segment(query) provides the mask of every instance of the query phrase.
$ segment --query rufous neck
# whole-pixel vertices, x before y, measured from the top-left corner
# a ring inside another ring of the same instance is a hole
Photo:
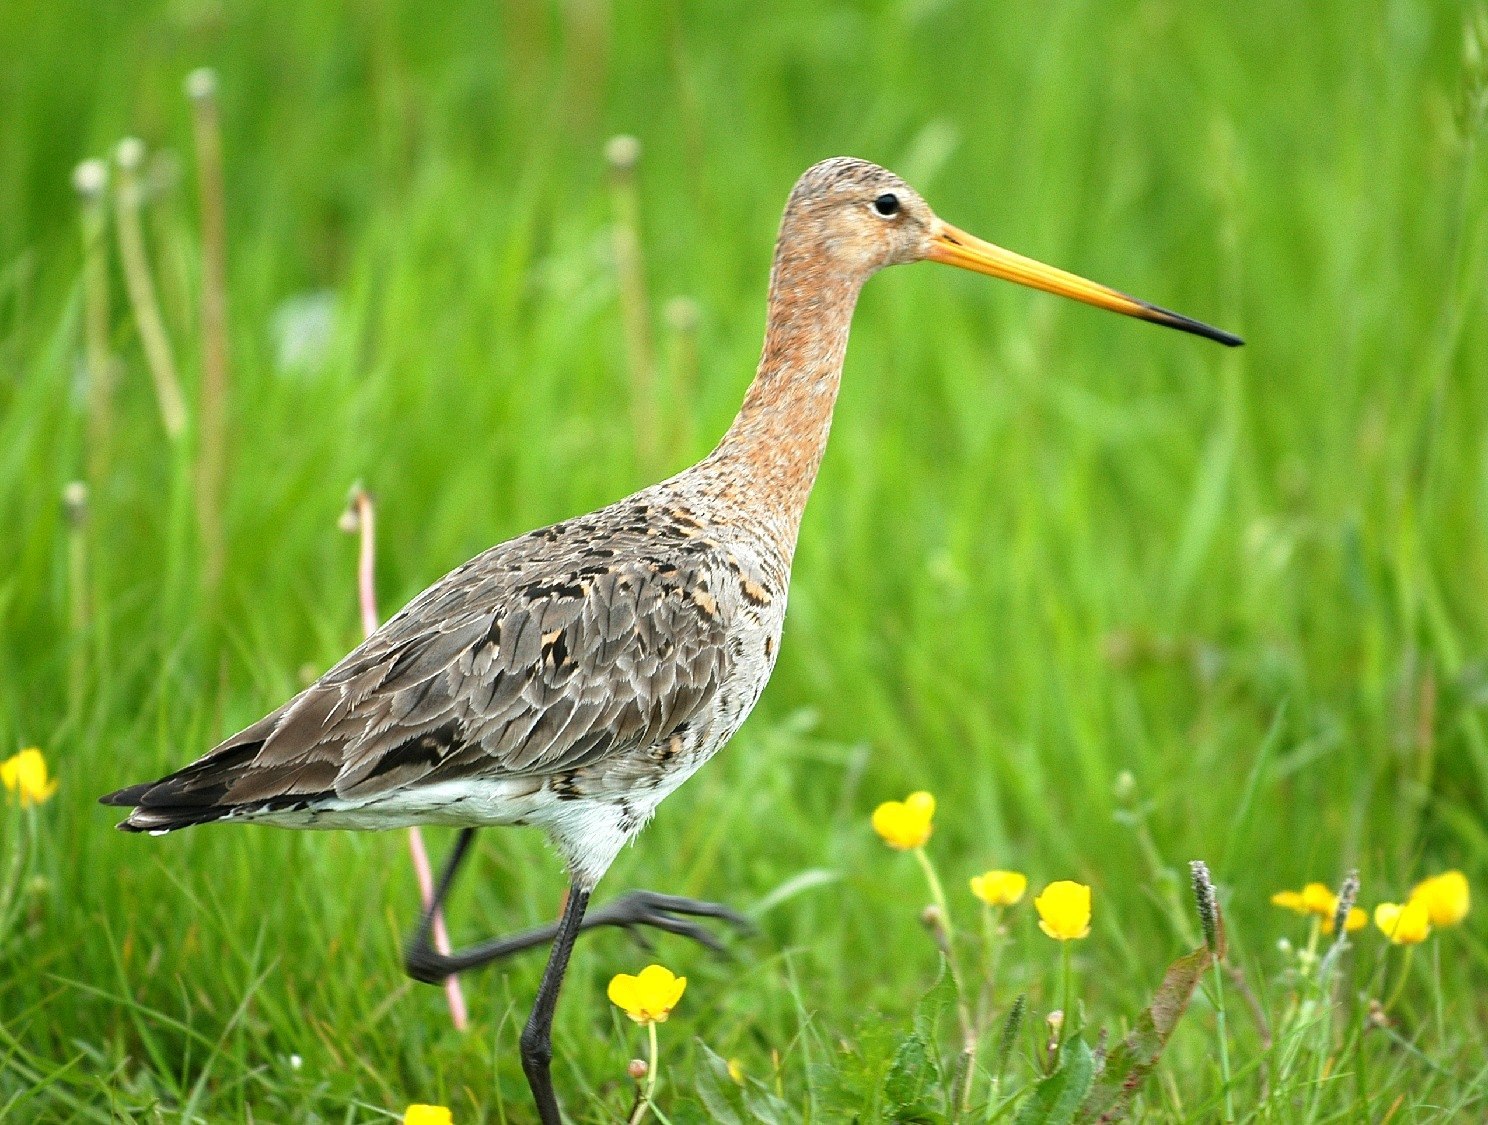
[[[764,345],[759,367],[736,419],[705,464],[747,486],[749,504],[762,507],[790,540],[790,550],[824,453],[844,361],[852,313],[864,279],[835,270],[827,256],[794,247],[785,231],[772,268]]]

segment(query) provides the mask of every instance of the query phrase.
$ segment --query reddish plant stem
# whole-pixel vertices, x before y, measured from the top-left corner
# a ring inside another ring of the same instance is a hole
[[[378,619],[375,594],[375,513],[371,496],[359,484],[353,488],[352,505],[360,538],[358,573],[359,601],[364,632],[368,637],[378,628]],[[420,829],[414,825],[408,829],[409,847],[423,908],[428,910],[433,901],[434,890],[432,869]],[[444,987],[453,1025],[459,1032],[468,1029],[468,1010],[458,978],[452,975],[445,980]],[[433,938],[436,949],[447,956],[452,948],[442,911],[437,911],[433,920]]]

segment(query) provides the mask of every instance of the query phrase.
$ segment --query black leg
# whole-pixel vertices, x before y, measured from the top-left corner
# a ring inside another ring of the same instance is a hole
[[[431,907],[424,912],[405,953],[405,969],[412,978],[427,983],[440,983],[448,976],[475,968],[518,952],[554,942],[563,923],[535,927],[510,936],[494,939],[448,955],[439,953],[432,944],[433,916],[442,906],[457,871],[468,854],[475,829],[462,829],[440,876]],[[600,926],[649,927],[685,936],[715,950],[722,950],[721,944],[711,932],[688,917],[716,918],[743,929],[752,928],[748,920],[723,905],[637,890],[612,901],[581,919],[580,931]]]
[[[431,903],[423,913],[405,952],[405,971],[415,979],[430,983],[438,983],[459,969],[445,968],[442,963],[448,959],[436,949],[432,941],[433,923],[442,906],[459,868],[468,854],[475,832],[474,827],[461,830],[440,874]]]
[[[573,887],[558,925],[550,956],[539,987],[532,1011],[520,1037],[520,1050],[523,1067],[543,1125],[561,1125],[561,1118],[550,1076],[552,1023],[558,997],[574,944],[579,932],[590,895],[588,891]]]

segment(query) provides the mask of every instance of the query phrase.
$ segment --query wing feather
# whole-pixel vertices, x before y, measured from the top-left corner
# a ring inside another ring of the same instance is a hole
[[[236,806],[278,807],[286,801],[369,797],[398,788],[465,778],[556,775],[594,765],[635,747],[658,743],[705,710],[729,672],[725,621],[708,591],[718,563],[686,539],[667,540],[634,514],[612,509],[500,544],[435,583],[302,694],[190,765],[155,784],[117,794],[140,798],[134,828],[209,820]]]

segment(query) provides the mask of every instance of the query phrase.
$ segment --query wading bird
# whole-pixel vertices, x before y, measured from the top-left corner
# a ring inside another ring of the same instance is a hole
[[[648,821],[660,802],[729,740],[759,698],[777,658],[798,527],[825,448],[855,303],[864,281],[884,266],[926,260],[960,266],[1233,345],[1242,342],[1228,333],[986,243],[947,224],[898,176],[862,160],[837,158],[810,167],[790,193],[773,256],[763,357],[737,417],[714,451],[696,465],[600,510],[501,543],[440,579],[302,693],[179,772],[105,796],[105,804],[134,807],[120,828],[153,834],[207,822],[254,822],[293,828],[379,829],[425,823],[463,828],[405,955],[410,975],[431,982],[535,945],[551,943],[549,960],[520,1040],[521,1060],[543,1125],[561,1121],[550,1075],[552,1017],[572,947],[580,930],[599,925],[651,926],[714,943],[695,917],[743,921],[723,906],[645,892],[630,893],[586,915],[591,893],[623,845]],[[559,923],[442,956],[430,944],[430,927],[479,826],[532,824],[545,830],[566,864],[571,886]]]

